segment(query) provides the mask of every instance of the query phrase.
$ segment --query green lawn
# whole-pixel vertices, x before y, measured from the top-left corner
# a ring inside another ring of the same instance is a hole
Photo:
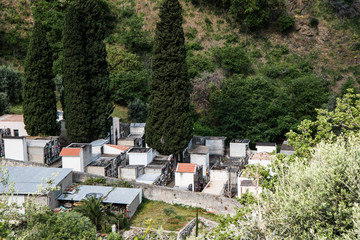
[[[131,221],[131,225],[139,227],[147,227],[145,221],[152,218],[151,229],[158,229],[161,225],[164,230],[173,231],[178,231],[182,228],[191,220],[196,216],[196,208],[180,205],[173,205],[158,201],[151,201],[144,198],[142,203],[137,210],[136,214]],[[199,217],[203,217],[213,221],[217,221],[217,215],[210,213],[208,213],[201,209],[199,209]]]
[[[18,104],[11,104],[10,107],[10,114],[23,114],[23,110],[22,103]]]
[[[128,122],[127,117],[128,108],[126,107],[114,104],[114,110],[111,116],[113,117],[117,117],[119,118],[121,122]]]

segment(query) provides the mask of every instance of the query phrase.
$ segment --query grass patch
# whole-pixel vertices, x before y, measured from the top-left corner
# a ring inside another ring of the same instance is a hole
[[[127,120],[128,114],[127,116],[128,108],[126,107],[114,104],[114,110],[112,114],[110,115],[113,117],[117,117],[119,118],[121,122],[128,122],[128,118]]]
[[[23,114],[23,108],[22,103],[18,104],[10,104],[10,114]]]
[[[183,228],[186,224],[196,216],[196,208],[175,204],[173,205],[166,203],[158,201],[152,201],[144,198],[135,215],[131,221],[131,225],[139,227],[148,227],[144,222],[148,219],[152,219],[151,229],[158,229],[161,225],[164,230],[173,231],[178,231]],[[206,218],[210,220],[217,221],[217,217],[215,214],[209,213],[202,209],[199,209],[199,216]]]

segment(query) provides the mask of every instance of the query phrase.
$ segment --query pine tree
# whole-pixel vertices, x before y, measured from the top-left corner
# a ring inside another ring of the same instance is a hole
[[[55,135],[59,134],[60,126],[57,122],[57,111],[55,91],[55,85],[53,80],[52,67],[52,53],[46,38],[46,31],[43,25],[39,22],[35,21],[25,63],[25,73],[24,92],[23,107],[25,128],[28,134],[33,136],[40,135]]]
[[[77,0],[70,6],[65,18],[65,23],[63,36],[64,54],[64,64],[63,68],[65,108],[64,111],[66,123],[67,134],[71,141],[76,142],[90,142],[100,137],[105,137],[110,127],[111,122],[110,116],[112,109],[108,87],[109,85],[109,79],[107,69],[105,44],[103,42],[105,35],[105,21],[104,16],[106,9],[106,5],[100,0]]]
[[[148,117],[146,127],[146,138],[147,144],[164,154],[176,154],[181,152],[187,145],[191,137],[193,125],[193,121],[190,106],[190,97],[191,85],[187,73],[187,66],[185,61],[186,55],[184,34],[182,26],[182,11],[181,6],[178,0],[164,0],[159,12],[160,20],[157,24],[156,31],[154,55],[152,66],[152,78],[150,84],[150,93]]]

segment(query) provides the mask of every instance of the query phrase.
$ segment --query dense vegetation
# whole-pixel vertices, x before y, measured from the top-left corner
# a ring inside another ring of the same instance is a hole
[[[291,132],[287,134],[289,141],[294,147],[297,155],[286,157],[279,155],[273,158],[273,170],[275,174],[272,179],[262,178],[263,193],[258,197],[246,195],[239,201],[245,206],[237,212],[237,216],[224,218],[219,226],[209,239],[225,239],[230,236],[235,239],[359,239],[359,198],[360,192],[358,177],[360,168],[359,149],[359,108],[360,94],[347,93],[343,98],[337,99],[336,107],[333,111],[323,110],[318,110],[317,119],[313,121],[305,120],[299,126],[300,133]]]
[[[182,25],[182,13],[181,6],[178,0],[165,0],[162,4],[159,15],[160,20],[157,24],[155,40],[154,55],[152,63],[152,76],[150,86],[150,92],[148,116],[146,124],[146,141],[148,145],[163,154],[178,154],[186,147],[191,137],[193,121],[190,106],[190,95],[191,87],[187,72],[185,41]]]
[[[193,84],[191,100],[196,111],[194,134],[211,135],[225,135],[229,138],[249,138],[253,141],[281,141],[288,130],[295,130],[302,119],[315,119],[315,108],[333,109],[336,95],[343,95],[348,87],[358,90],[360,75],[358,53],[360,41],[360,34],[358,1],[342,1],[316,0],[311,3],[295,3],[291,1],[259,0],[244,1],[239,0],[216,1],[212,0],[182,0],[183,29],[185,33],[186,59],[188,67],[188,74]],[[111,99],[114,103],[126,106],[133,102],[132,109],[139,107],[143,113],[149,97],[149,81],[152,76],[151,61],[153,53],[155,26],[161,1],[153,0],[136,1],[122,0],[107,0],[110,11],[105,17],[106,25],[105,38],[110,85]],[[32,17],[39,16],[48,33],[47,38],[52,49],[52,68],[57,80],[61,80],[65,73],[62,68],[64,52],[61,38],[68,1],[45,1],[41,0],[32,5],[15,1],[10,4],[1,3],[0,10],[3,16],[0,37],[2,44],[0,59],[3,63],[13,63],[17,68],[22,69],[29,38]],[[133,116],[133,111],[130,115],[131,120],[144,121],[145,117]],[[36,11],[30,12],[30,6],[36,6]],[[4,110],[8,109],[4,94]],[[258,93],[255,87],[264,86]],[[254,96],[249,102],[249,96]]]
[[[55,90],[55,84],[53,80],[52,67],[51,50],[46,37],[46,31],[41,22],[36,22],[33,29],[25,64],[25,77],[23,99],[24,118],[25,128],[28,134],[32,136],[54,136],[59,134],[60,126],[57,122],[57,112]]]
[[[108,10],[106,4],[100,0],[94,0],[90,1],[73,1],[65,17],[65,21],[63,45],[64,65],[63,64],[64,87],[64,113],[66,121],[67,134],[72,142],[90,142],[96,139],[107,136],[111,122],[110,115],[113,109],[110,102],[109,85],[109,78],[107,70],[106,53],[105,45],[103,42],[105,35],[105,18]]]

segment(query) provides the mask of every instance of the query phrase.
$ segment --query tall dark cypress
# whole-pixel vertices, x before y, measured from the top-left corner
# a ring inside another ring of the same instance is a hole
[[[57,111],[55,91],[55,85],[53,80],[52,67],[52,53],[49,45],[46,39],[46,31],[43,25],[39,22],[35,21],[25,63],[25,74],[23,107],[25,128],[28,134],[33,136],[40,135],[55,135],[59,134],[60,126],[57,122]]]
[[[157,24],[156,30],[154,56],[152,64],[152,78],[150,84],[150,94],[148,116],[146,127],[146,140],[147,144],[164,154],[176,154],[181,152],[187,145],[191,137],[193,125],[193,121],[190,106],[190,97],[191,85],[187,73],[187,66],[185,61],[186,55],[184,34],[182,26],[182,9],[178,0],[164,0],[160,9],[160,20]]]
[[[112,109],[112,105],[110,101],[110,94],[108,89],[109,83],[109,79],[107,69],[105,45],[103,41],[105,34],[105,22],[104,15],[106,6],[101,0],[76,0],[68,7],[68,11],[65,17],[65,23],[63,35],[64,57],[63,73],[64,83],[65,113],[66,127],[68,136],[72,142],[90,142],[100,137],[105,137],[110,127],[111,122],[110,116]]]

